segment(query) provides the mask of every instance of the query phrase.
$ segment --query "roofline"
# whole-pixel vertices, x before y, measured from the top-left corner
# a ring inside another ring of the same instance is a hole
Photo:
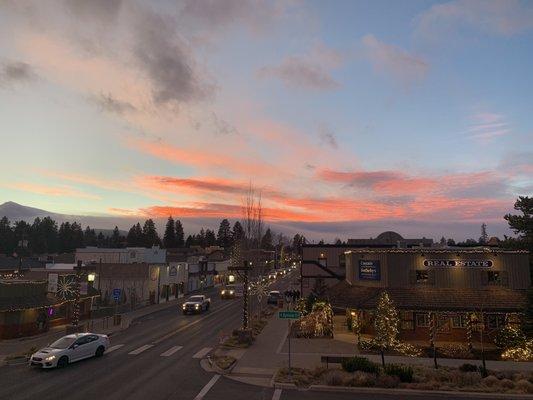
[[[433,248],[388,248],[374,249],[368,248],[352,249],[345,252],[345,254],[354,253],[431,253],[440,253],[444,254],[455,253],[461,253],[466,254],[470,253],[475,254],[529,254],[529,250],[511,250],[496,248],[485,248],[455,248],[451,249]]]

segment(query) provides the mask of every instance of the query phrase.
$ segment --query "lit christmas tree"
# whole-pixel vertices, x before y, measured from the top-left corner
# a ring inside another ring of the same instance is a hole
[[[385,351],[391,349],[396,349],[398,344],[399,325],[400,321],[398,312],[389,296],[387,292],[383,291],[380,296],[377,307],[374,322],[375,333],[374,344],[380,349],[383,367],[385,365],[384,354]]]

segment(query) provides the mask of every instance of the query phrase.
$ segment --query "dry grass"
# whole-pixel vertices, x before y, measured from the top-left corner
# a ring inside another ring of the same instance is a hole
[[[214,355],[211,359],[215,365],[219,368],[223,370],[227,370],[228,369],[236,362],[236,358],[235,358],[231,356],[224,355],[220,356]]]
[[[354,373],[350,373],[338,368],[318,368],[312,369],[292,368],[292,377],[289,377],[287,368],[279,369],[274,380],[281,382],[290,382],[302,387],[313,385],[395,388],[402,388],[424,390],[444,390],[466,392],[484,392],[529,394],[533,393],[533,373],[525,372],[516,372],[506,371],[492,372],[484,379],[479,372],[463,372],[456,368],[442,367],[438,369],[421,366],[414,366],[414,378],[412,383],[402,383],[397,376],[389,376],[383,373],[374,374],[358,371]]]

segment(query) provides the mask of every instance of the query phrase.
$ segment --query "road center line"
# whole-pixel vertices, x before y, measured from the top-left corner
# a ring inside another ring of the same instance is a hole
[[[211,316],[216,315],[226,309],[232,306],[236,303],[231,303],[227,305],[219,309],[218,308],[216,312],[211,312],[208,314],[186,325],[168,333],[161,337],[153,341],[154,344],[157,344],[165,340],[186,329],[201,322],[205,319],[210,317]]]
[[[146,344],[148,345],[144,345],[139,348],[128,353],[128,354],[133,355],[137,355],[154,346],[153,344]]]
[[[275,390],[273,394],[272,400],[279,400],[281,396],[282,391],[283,390],[278,388],[276,389]]]
[[[164,357],[168,357],[175,353],[176,352],[183,348],[183,346],[174,346],[165,352],[160,355],[160,356]]]
[[[124,344],[118,344],[113,346],[112,346],[107,349],[105,353],[110,353],[124,346]]]
[[[214,375],[209,382],[205,385],[194,399],[195,400],[202,400],[203,398],[214,385],[218,380],[220,377],[220,375],[216,374],[218,375]]]
[[[202,358],[209,353],[212,349],[211,347],[205,347],[197,352],[197,353],[193,355],[193,358]]]

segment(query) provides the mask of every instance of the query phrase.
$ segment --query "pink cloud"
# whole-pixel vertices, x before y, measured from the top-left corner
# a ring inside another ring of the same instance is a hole
[[[13,189],[20,190],[31,193],[48,196],[59,197],[67,197],[84,198],[94,200],[100,200],[101,197],[81,191],[75,188],[67,186],[49,186],[41,184],[29,183],[24,183],[20,182],[6,185],[3,186]]]

